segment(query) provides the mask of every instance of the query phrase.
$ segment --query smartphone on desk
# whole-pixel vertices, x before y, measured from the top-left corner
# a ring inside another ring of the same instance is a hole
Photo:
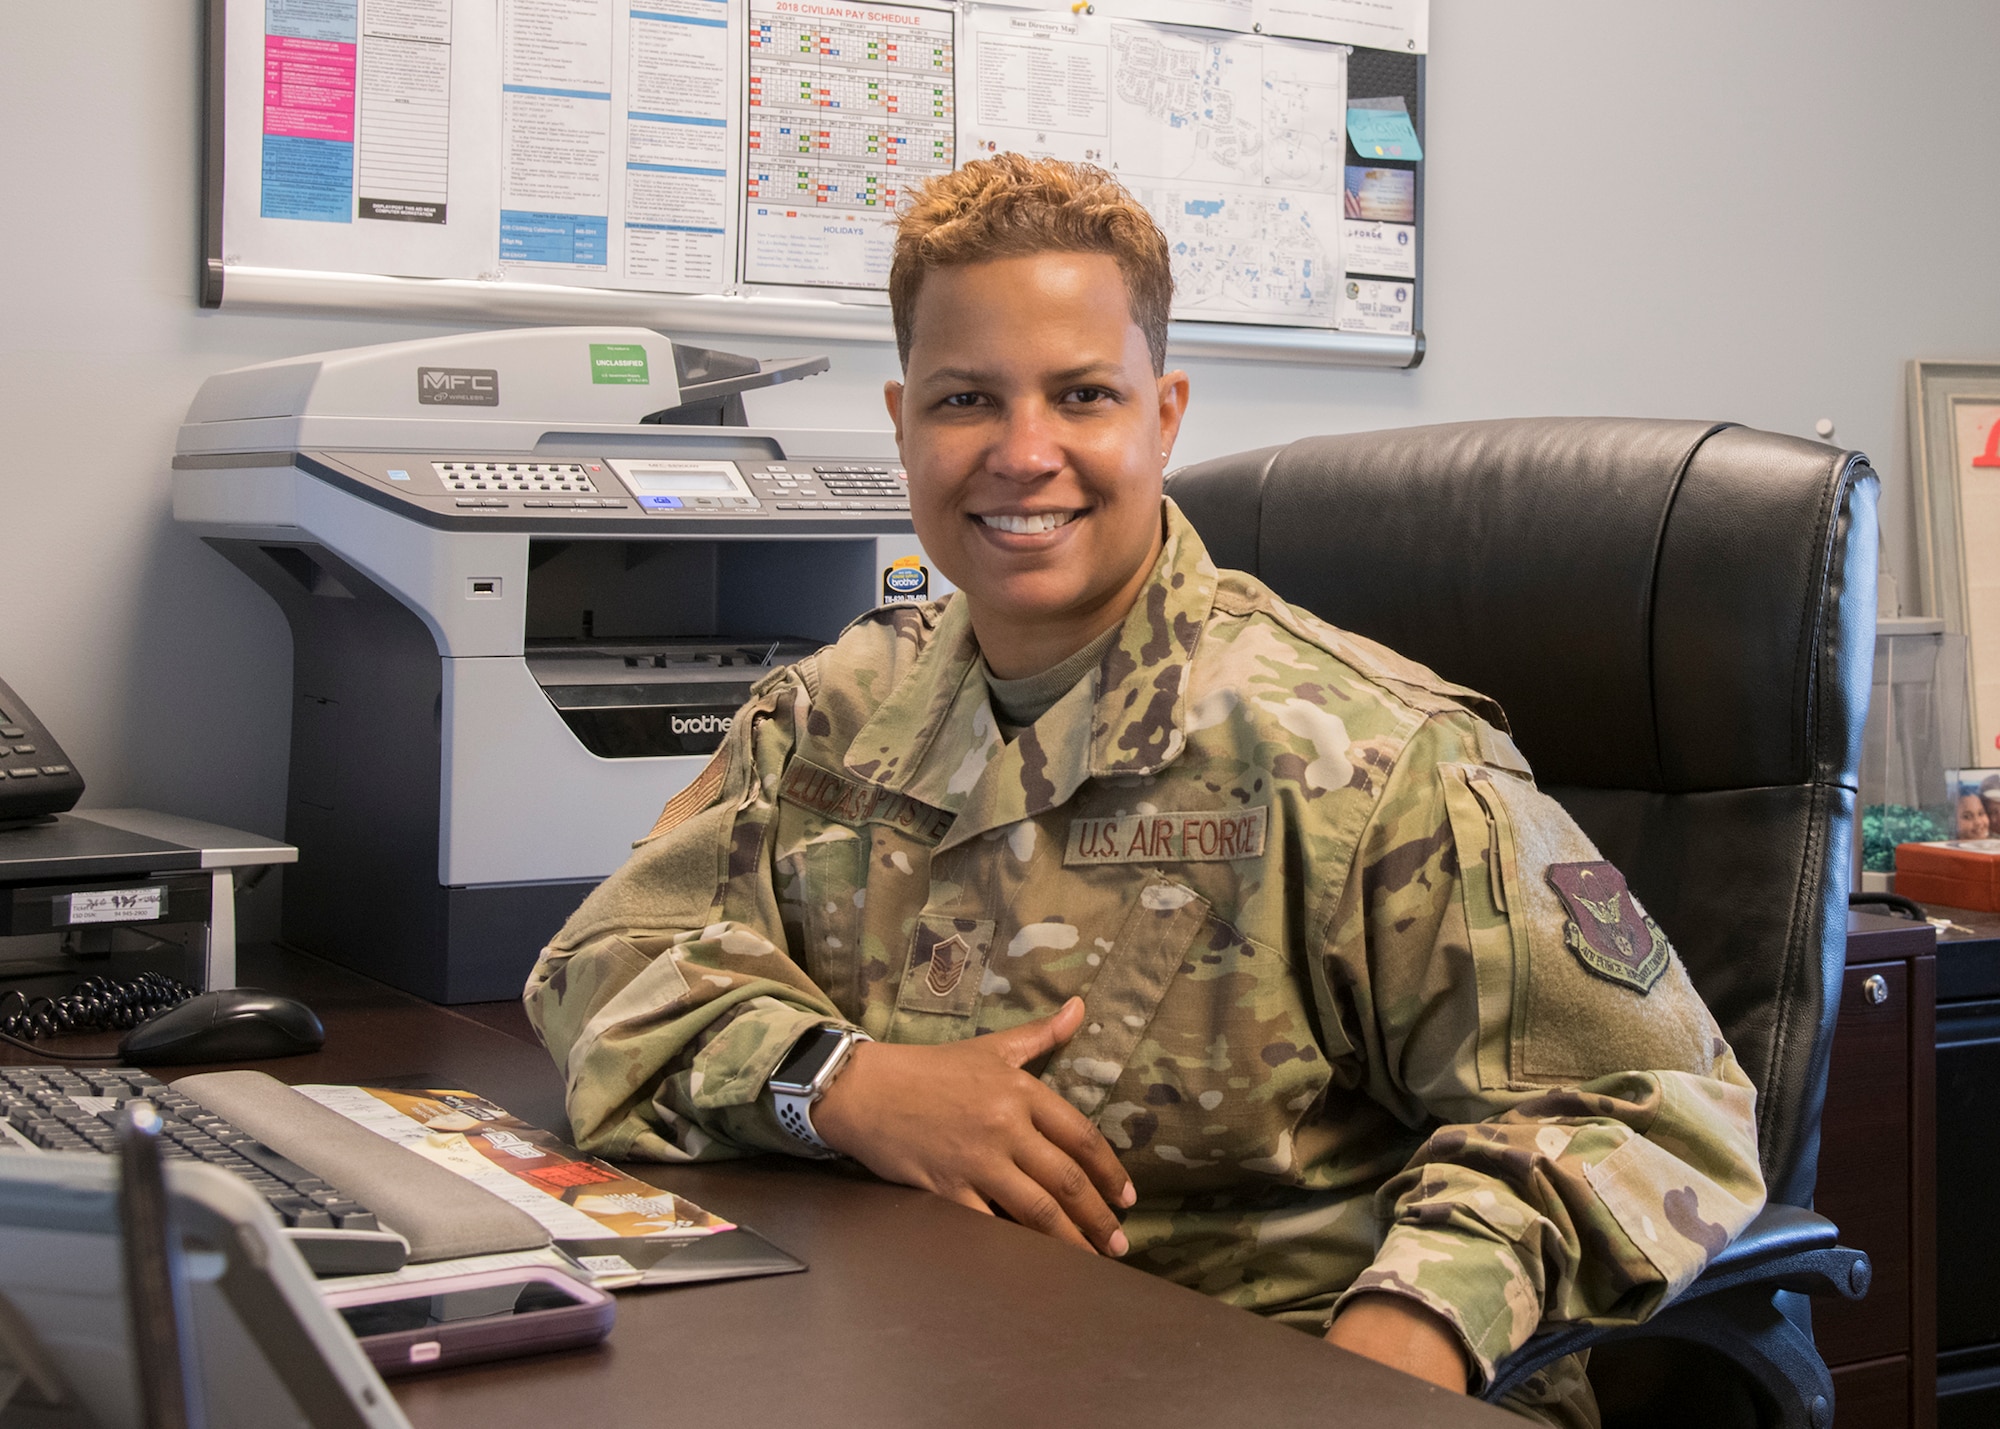
[[[610,1295],[552,1268],[503,1269],[343,1291],[336,1285],[322,1285],[323,1298],[341,1316],[378,1372],[388,1376],[595,1344],[610,1334],[616,1307]]]

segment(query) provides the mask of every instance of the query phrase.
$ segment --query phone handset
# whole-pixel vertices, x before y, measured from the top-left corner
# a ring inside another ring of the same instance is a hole
[[[44,821],[75,806],[84,791],[84,781],[54,736],[10,687],[0,681],[0,829]]]

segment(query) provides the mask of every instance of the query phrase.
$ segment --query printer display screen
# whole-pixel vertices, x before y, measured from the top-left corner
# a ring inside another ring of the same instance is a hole
[[[717,460],[655,459],[638,460],[612,459],[609,464],[637,498],[640,508],[653,513],[686,512],[719,514],[757,508],[758,504],[733,462]]]
[[[736,481],[726,472],[718,469],[674,472],[641,469],[633,469],[629,474],[631,483],[639,492],[663,494],[734,494],[738,489]]]

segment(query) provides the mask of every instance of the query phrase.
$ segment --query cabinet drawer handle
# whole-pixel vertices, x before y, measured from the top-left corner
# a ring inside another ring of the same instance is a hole
[[[1866,977],[1861,987],[1864,996],[1869,1003],[1876,1006],[1886,1003],[1890,995],[1888,983],[1882,975],[1877,974]]]

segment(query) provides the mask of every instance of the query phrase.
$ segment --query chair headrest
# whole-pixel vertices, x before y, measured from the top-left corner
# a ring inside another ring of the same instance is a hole
[[[1814,701],[1867,699],[1866,673],[1815,687],[1823,605],[1841,597],[1832,558],[1845,531],[1847,485],[1866,471],[1865,458],[1811,441],[1708,422],[1567,418],[1486,421],[1312,438],[1179,470],[1167,487],[1223,565],[1251,571],[1290,600],[1499,700],[1543,784],[1685,792],[1830,780],[1852,784],[1856,749],[1813,748]]]

